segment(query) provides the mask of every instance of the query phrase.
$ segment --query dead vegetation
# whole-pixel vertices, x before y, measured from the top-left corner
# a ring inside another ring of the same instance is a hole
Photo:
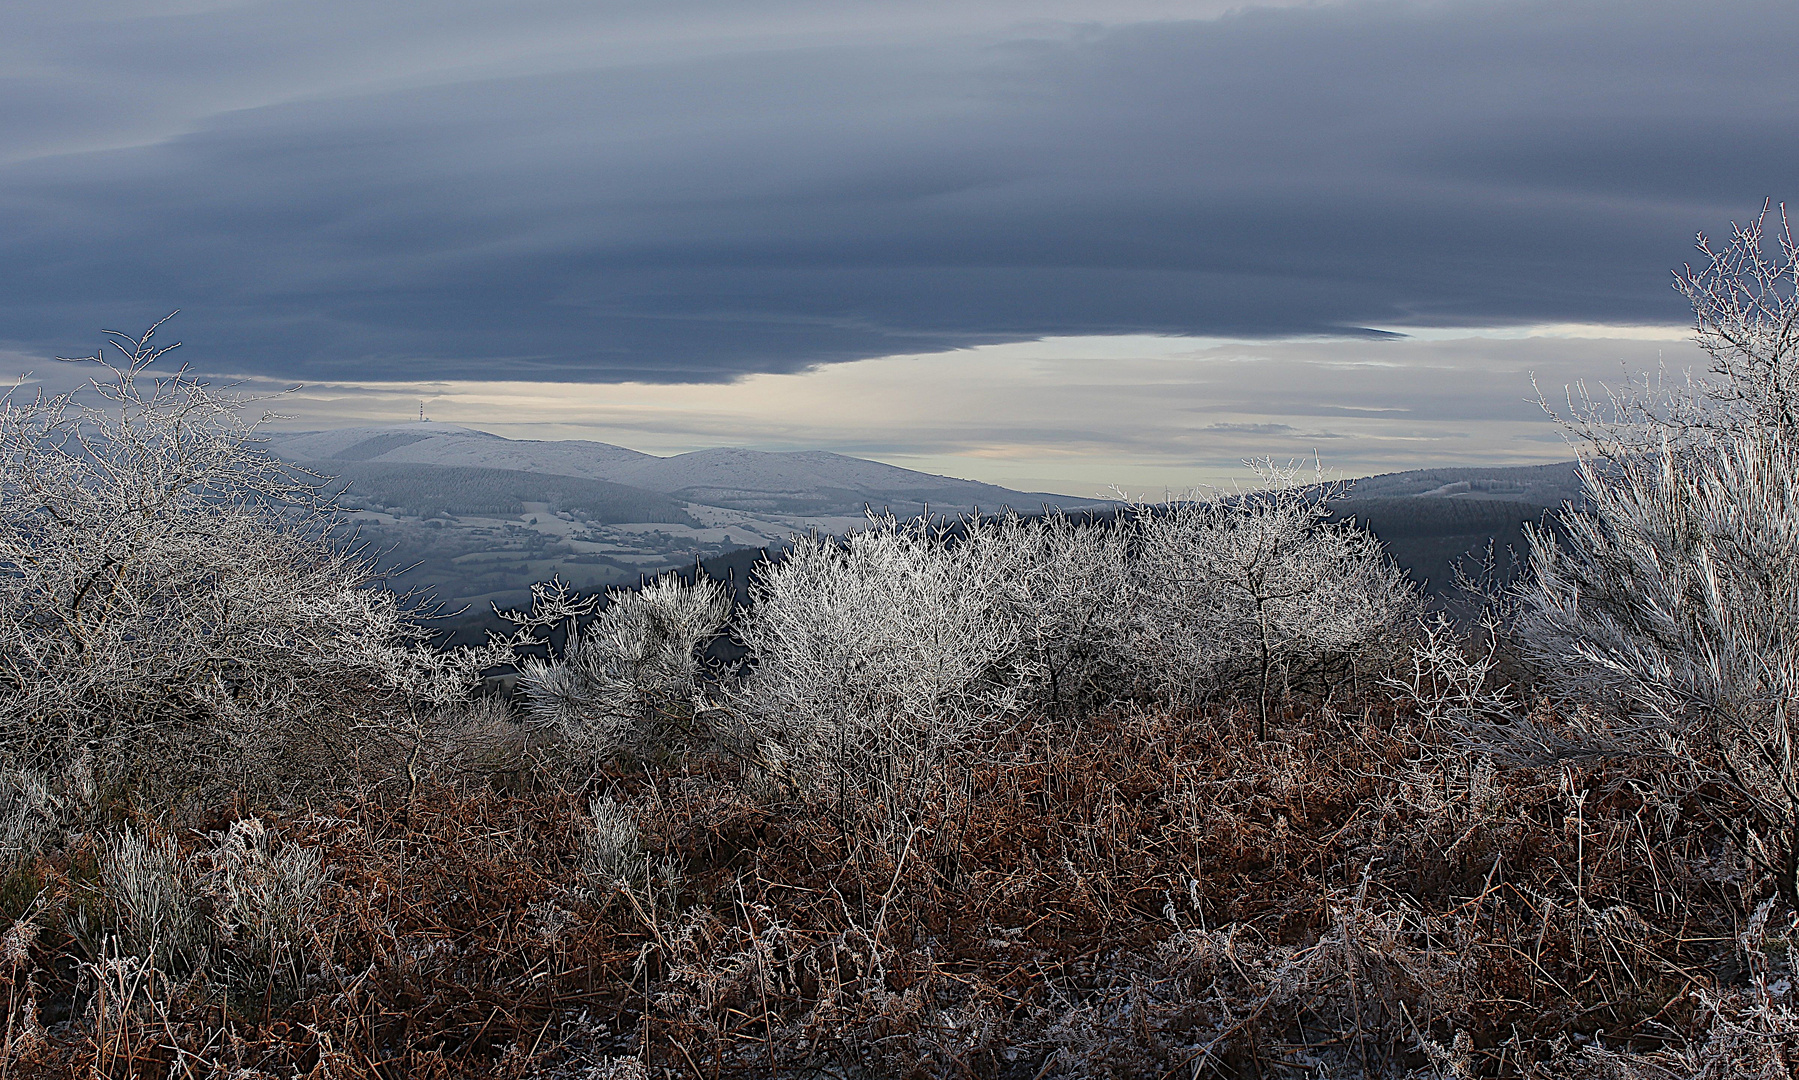
[[[1598,768],[1511,773],[1457,749],[1423,719],[1373,702],[1275,716],[1275,740],[1255,741],[1255,712],[1120,713],[1070,727],[1027,726],[998,738],[894,852],[803,799],[772,801],[717,764],[611,776],[610,812],[558,790],[422,789],[408,802],[365,801],[179,831],[140,819],[124,843],[81,837],[9,881],[4,979],[7,1075],[192,1076],[1595,1076],[1790,1076],[1799,1030],[1790,1008],[1790,921],[1760,899],[1766,884],[1726,833],[1645,776]]]

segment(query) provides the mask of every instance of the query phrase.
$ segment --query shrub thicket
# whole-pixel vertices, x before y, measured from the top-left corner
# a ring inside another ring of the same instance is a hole
[[[1366,531],[1330,517],[1335,489],[1301,487],[1292,472],[1266,468],[1267,486],[1238,496],[1139,507],[1115,521],[1080,523],[1060,514],[943,523],[879,516],[845,538],[802,537],[783,558],[759,565],[731,630],[750,656],[734,692],[717,695],[723,734],[776,781],[832,792],[840,811],[875,802],[888,835],[903,837],[921,807],[955,784],[984,741],[1025,715],[1063,716],[1135,699],[1177,705],[1249,690],[1263,725],[1276,696],[1350,681],[1361,667],[1380,671],[1395,658],[1417,604],[1414,591]],[[702,577],[690,586],[665,577],[636,594],[620,593],[557,661],[525,660],[530,713],[596,750],[611,750],[658,726],[689,726],[703,691],[697,653],[725,622],[724,593]],[[524,625],[548,626],[589,612],[561,590],[543,589]]]

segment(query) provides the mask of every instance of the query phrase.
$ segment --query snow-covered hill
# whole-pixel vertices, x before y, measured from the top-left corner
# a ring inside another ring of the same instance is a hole
[[[1072,507],[1090,505],[1087,500],[1020,492],[978,482],[929,474],[824,451],[776,453],[734,448],[709,449],[670,457],[659,457],[601,442],[514,440],[449,424],[423,422],[403,425],[270,434],[269,448],[283,459],[313,463],[326,472],[331,461],[458,466],[577,477],[628,485],[699,504],[784,513],[858,512],[865,504],[915,514],[922,504],[948,512],[1009,507],[1030,511],[1048,503]]]
[[[610,470],[639,459],[660,460],[633,450],[599,442],[515,440],[450,424],[425,422],[391,426],[367,426],[314,432],[270,433],[270,449],[287,460],[328,461],[371,461],[503,469],[611,480]]]

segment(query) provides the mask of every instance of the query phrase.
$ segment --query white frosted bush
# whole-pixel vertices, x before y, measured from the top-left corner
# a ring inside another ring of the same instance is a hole
[[[1453,619],[1439,611],[1418,622],[1407,668],[1385,678],[1382,685],[1401,694],[1427,721],[1463,729],[1487,723],[1510,721],[1518,705],[1512,687],[1500,684],[1497,676],[1505,628],[1500,611],[1489,607],[1481,613],[1477,634],[1466,640]]]
[[[840,541],[816,536],[798,538],[785,559],[760,565],[751,584],[752,603],[739,633],[754,663],[741,704],[765,743],[764,758],[779,760],[802,779],[826,783],[839,792],[871,785],[886,792],[919,791],[947,758],[975,738],[985,718],[1017,709],[1027,690],[1035,662],[1026,653],[1017,611],[1006,602],[1003,560],[985,543],[949,543],[947,529],[921,520],[904,522],[886,515]]]
[[[629,810],[608,796],[600,796],[590,801],[588,827],[583,838],[582,874],[601,892],[608,894],[643,877],[646,860],[639,829]]]
[[[1655,762],[1666,777],[1685,776],[1699,793],[1721,785],[1751,811],[1743,822],[1729,806],[1711,801],[1757,862],[1775,876],[1788,903],[1799,904],[1799,764],[1793,702],[1799,699],[1799,381],[1799,251],[1783,221],[1778,236],[1765,236],[1766,213],[1717,252],[1700,239],[1708,263],[1676,279],[1694,307],[1698,343],[1712,358],[1710,373],[1671,387],[1643,383],[1597,404],[1583,396],[1564,418],[1579,456],[1586,507],[1568,515],[1564,537],[1533,531],[1529,578],[1520,595],[1519,636],[1549,688],[1569,702],[1574,721],[1552,726],[1524,721],[1478,728],[1493,743],[1541,761],[1582,755],[1633,756]]]
[[[180,372],[156,374],[152,330],[139,339],[113,335],[123,358],[118,367],[90,357],[103,373],[74,393],[0,397],[0,746],[11,763],[55,777],[83,753],[102,782],[139,779],[160,790],[180,791],[213,780],[240,786],[299,782],[301,769],[330,770],[349,745],[348,731],[372,723],[422,689],[443,697],[445,680],[468,686],[482,659],[466,653],[427,657],[393,593],[368,587],[368,566],[337,537],[334,510],[309,478],[263,453],[239,402]]]
[[[567,619],[569,642],[560,659],[526,657],[520,663],[521,683],[528,693],[527,712],[536,723],[554,730],[585,756],[602,759],[627,746],[642,752],[666,746],[694,733],[695,720],[704,712],[702,651],[730,619],[731,603],[724,586],[701,575],[691,584],[670,573],[636,591],[618,590],[609,594],[607,606],[582,630],[575,621],[592,610],[594,602],[577,600],[557,583],[538,588],[534,613],[518,621],[539,626]]]
[[[1338,670],[1354,675],[1358,664],[1388,662],[1417,609],[1416,592],[1371,534],[1351,523],[1329,520],[1336,489],[1321,483],[1302,487],[1295,471],[1260,463],[1264,487],[1238,496],[1136,507],[1139,552],[1135,561],[1132,605],[1137,621],[1133,654],[1140,671],[1156,694],[1181,701],[1252,688],[1260,703],[1264,728],[1274,680],[1325,677]]]
[[[100,881],[113,910],[116,948],[178,978],[204,966],[209,958],[211,929],[200,909],[197,875],[193,866],[179,853],[173,836],[154,840],[139,835],[128,826],[106,844],[100,864]]]
[[[258,819],[234,821],[211,854],[211,870],[202,880],[202,888],[214,898],[216,929],[233,988],[240,991],[276,984],[299,987],[308,964],[312,922],[329,878],[319,849],[290,844],[278,845],[272,832]]]
[[[1076,521],[1057,511],[1034,518],[1011,515],[967,523],[964,542],[981,575],[990,580],[996,605],[1016,631],[1023,662],[1009,666],[1014,677],[1034,681],[1033,694],[1053,712],[1105,702],[1122,695],[1131,620],[1131,532],[1128,528]]]
[[[0,876],[21,863],[28,863],[38,855],[59,824],[58,800],[42,777],[31,771],[9,769],[0,771]]]
[[[86,913],[77,917],[78,928],[92,938],[95,954],[115,960],[129,959],[164,976],[164,991],[210,984],[217,992],[236,995],[298,990],[310,962],[311,926],[329,879],[320,850],[280,842],[262,822],[248,818],[233,823],[211,848],[183,856],[171,835],[152,840],[126,828],[105,843],[99,865],[99,888],[107,908],[98,927]]]

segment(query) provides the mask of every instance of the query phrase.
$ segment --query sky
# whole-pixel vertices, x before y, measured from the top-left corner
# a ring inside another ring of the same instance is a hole
[[[1799,34],[1799,4],[1636,0],[1224,3],[1207,0],[464,0],[371,4],[346,0],[13,0],[0,9],[0,368],[66,379],[51,357],[92,351],[102,328],[135,330],[181,308],[165,331],[194,370],[257,390],[303,385],[281,403],[291,428],[433,417],[520,437],[595,438],[662,453],[719,445],[835,450],[998,483],[1072,492],[1212,483],[1246,456],[1319,456],[1348,475],[1441,464],[1537,462],[1570,456],[1534,399],[1578,380],[1615,381],[1625,369],[1696,363],[1670,273],[1692,257],[1694,233],[1725,234],[1799,174],[1798,88],[1787,53]]]

